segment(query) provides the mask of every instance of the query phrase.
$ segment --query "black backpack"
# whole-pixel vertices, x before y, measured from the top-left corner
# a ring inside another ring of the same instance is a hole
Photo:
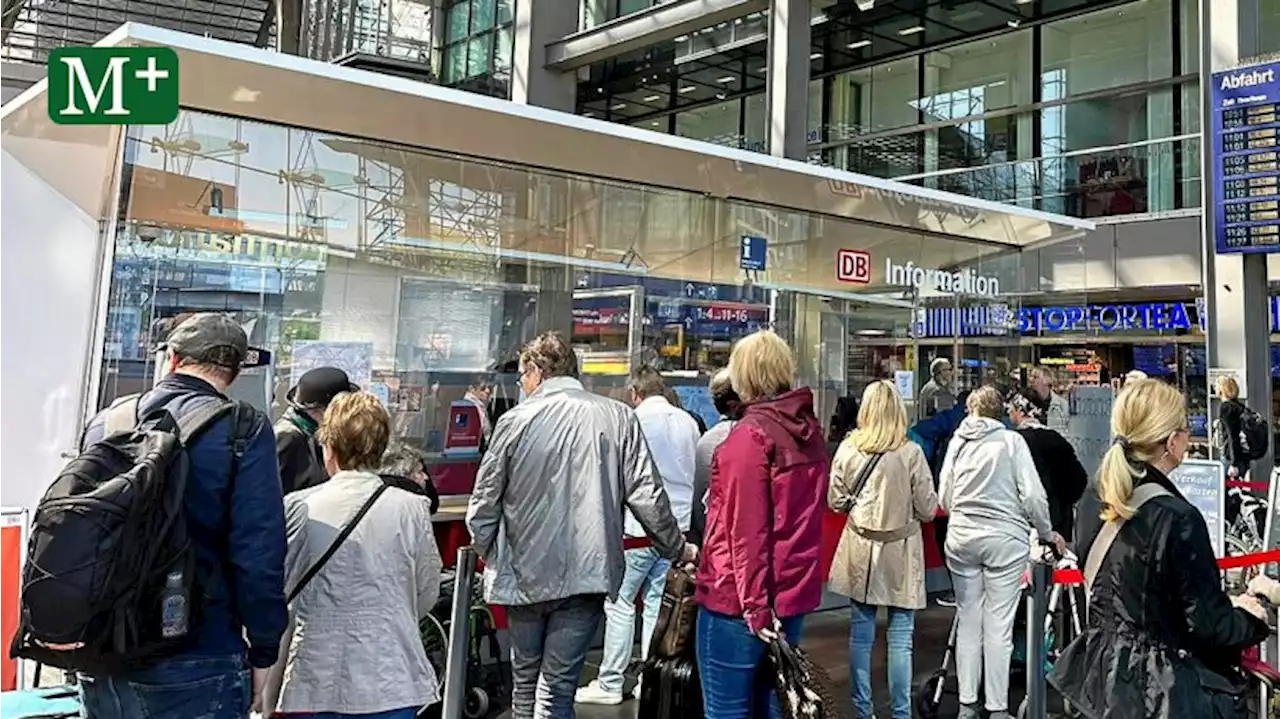
[[[1248,460],[1257,460],[1266,455],[1269,445],[1269,436],[1270,432],[1268,422],[1257,412],[1246,406],[1242,412],[1239,438],[1242,451]]]
[[[63,669],[101,676],[141,669],[181,648],[197,620],[207,578],[197,578],[193,551],[187,529],[184,500],[191,467],[184,447],[227,414],[235,414],[231,445],[233,473],[258,419],[252,407],[221,397],[177,420],[164,408],[138,420],[139,395],[116,401],[106,412],[103,439],[86,447],[65,468],[42,497],[33,518],[22,581],[20,622],[9,654]]]

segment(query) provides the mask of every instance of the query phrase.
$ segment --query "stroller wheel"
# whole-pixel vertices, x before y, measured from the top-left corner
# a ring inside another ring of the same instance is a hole
[[[915,704],[917,716],[921,719],[937,719],[941,702],[942,688],[948,674],[945,669],[938,669],[930,677],[921,684],[916,693]]]
[[[463,714],[466,719],[481,719],[488,714],[490,707],[490,700],[488,695],[483,689],[476,687],[471,687],[468,692],[463,710]]]

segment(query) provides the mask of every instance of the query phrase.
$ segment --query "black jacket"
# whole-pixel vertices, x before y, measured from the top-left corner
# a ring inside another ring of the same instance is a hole
[[[1226,445],[1223,449],[1226,453],[1229,464],[1237,469],[1239,477],[1243,479],[1251,464],[1243,448],[1241,441],[1241,434],[1243,427],[1243,420],[1247,409],[1238,399],[1225,401],[1221,405],[1219,416],[1226,434]]]
[[[314,425],[314,421],[306,416],[299,415],[296,409],[290,407],[275,424],[277,458],[283,493],[287,494],[318,485],[328,480],[329,476],[325,468],[322,448],[312,432],[302,428]]]
[[[1037,425],[1020,427],[1016,430],[1026,441],[1047,496],[1053,530],[1070,541],[1073,535],[1074,510],[1088,483],[1088,474],[1079,461],[1072,445],[1057,431]]]
[[[1092,591],[1086,631],[1069,645],[1049,675],[1049,682],[1089,719],[1244,719],[1247,710],[1240,691],[1244,686],[1237,667],[1242,649],[1262,642],[1269,634],[1266,624],[1244,611],[1233,607],[1223,589],[1203,517],[1159,471],[1149,467],[1144,482],[1158,482],[1174,496],[1153,498],[1123,525],[1100,568]],[[1085,559],[1100,529],[1096,495],[1081,502],[1079,556]],[[1092,519],[1086,516],[1086,508],[1093,510]]]

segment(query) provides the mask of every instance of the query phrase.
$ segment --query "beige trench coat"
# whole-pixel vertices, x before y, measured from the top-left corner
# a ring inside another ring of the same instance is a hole
[[[859,470],[870,457],[846,441],[840,445],[833,460],[828,497],[829,506],[836,511],[848,510],[849,517],[837,547],[829,578],[829,590],[865,604],[891,606],[909,609],[926,608],[925,567],[920,523],[933,520],[938,501],[928,464],[920,446],[910,441],[883,456],[857,498],[851,497]]]

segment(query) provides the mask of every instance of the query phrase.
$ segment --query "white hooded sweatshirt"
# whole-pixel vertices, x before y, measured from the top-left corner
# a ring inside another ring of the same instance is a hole
[[[939,492],[941,505],[949,515],[949,528],[963,528],[985,534],[1003,534],[1023,542],[1028,540],[1033,528],[1042,541],[1049,541],[1052,531],[1046,495],[1024,438],[994,419],[969,416],[964,419],[950,441],[941,471]]]

